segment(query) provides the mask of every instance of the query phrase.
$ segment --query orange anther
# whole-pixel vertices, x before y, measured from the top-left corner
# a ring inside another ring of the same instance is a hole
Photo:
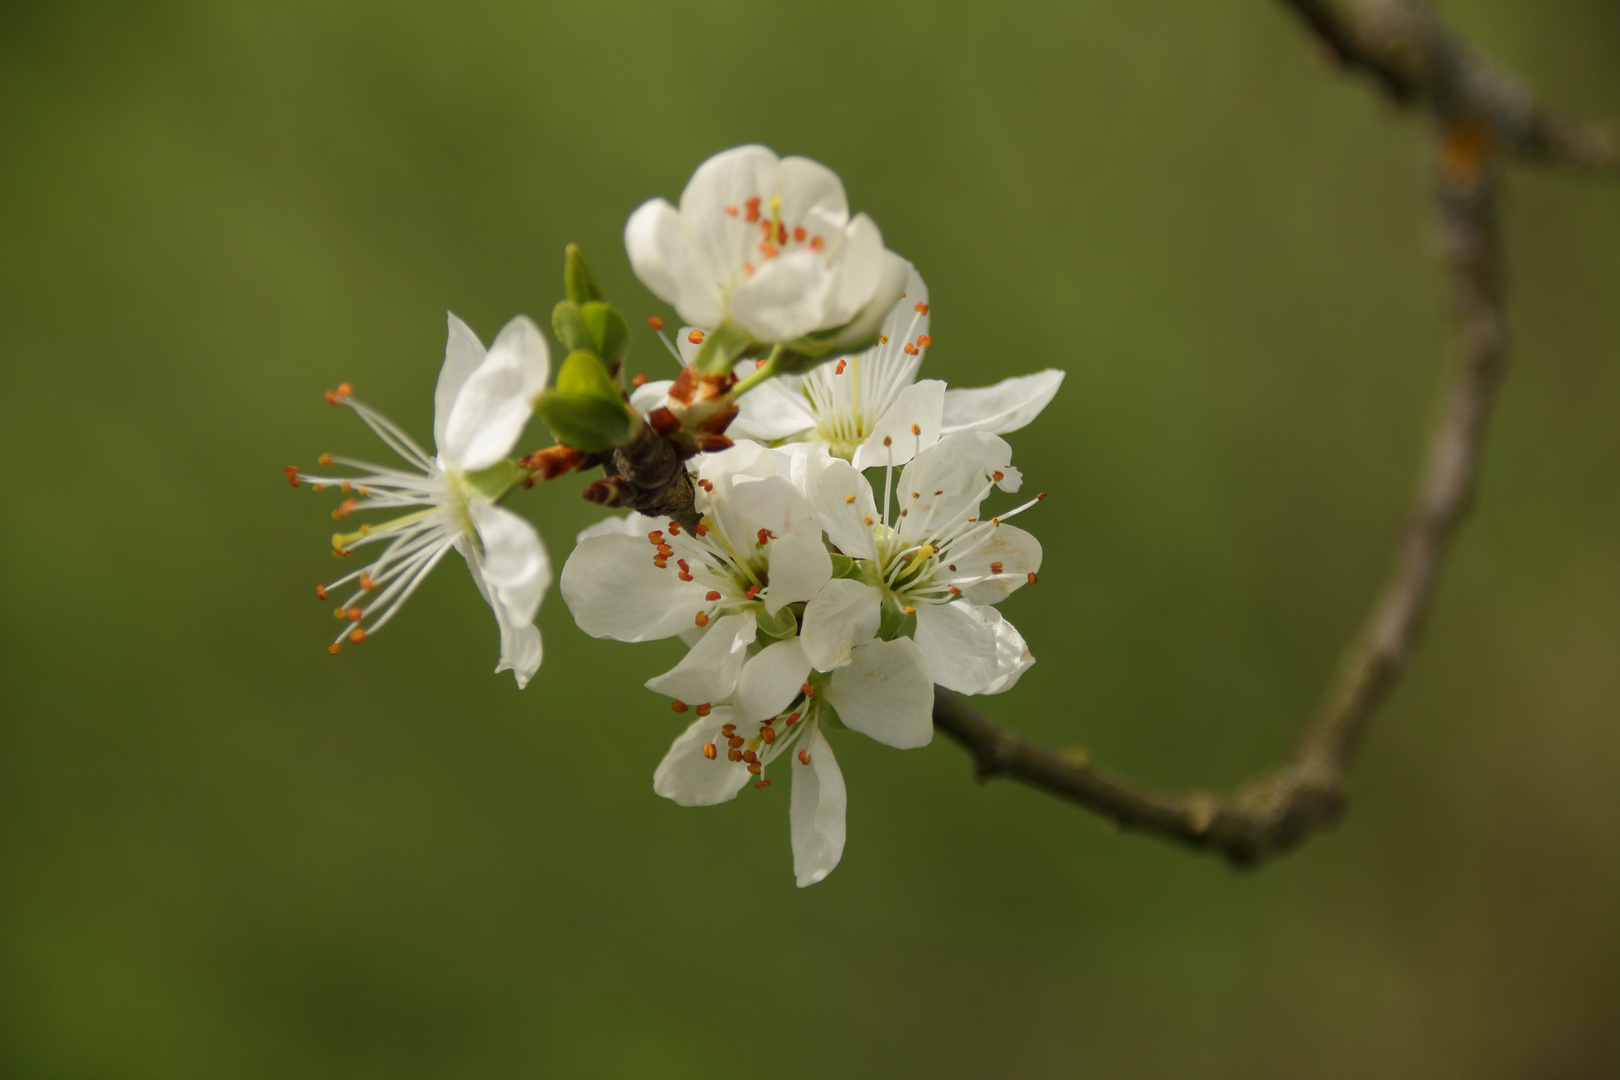
[[[1003,565],[1000,561],[990,563],[990,569],[993,574],[1000,574],[1002,571]]]
[[[1027,576],[1027,583],[1032,585],[1037,583],[1038,580],[1036,572],[1030,571]]]
[[[840,359],[835,366],[835,375],[843,373],[847,366],[847,361],[844,359]]]
[[[340,519],[350,514],[355,508],[357,504],[357,499],[350,498],[345,500],[336,508],[331,512],[331,516],[335,519]]]
[[[920,352],[914,344],[908,343],[904,347],[904,352],[909,355],[916,355]]]
[[[760,220],[760,205],[761,201],[760,197],[756,196],[745,201],[746,213],[746,220],[751,223]]]
[[[809,247],[814,251],[819,252],[823,250],[824,246],[824,240],[819,234],[811,238]]]
[[[886,447],[892,446],[892,441],[893,441],[891,436],[885,436],[882,444]]]
[[[695,711],[698,716],[704,717],[709,715],[712,707],[710,703],[704,703],[696,706]]]
[[[337,655],[341,650],[341,645],[338,643],[332,643],[327,648],[328,653],[332,655]]]
[[[874,523],[874,519],[869,515],[863,516],[863,522],[865,525],[870,527]]]
[[[888,335],[884,334],[880,334],[879,341],[880,344],[887,344],[889,340]]]
[[[736,725],[733,723],[729,723],[722,725],[721,732],[729,737],[735,730]]]
[[[354,489],[351,483],[347,480],[342,480],[339,485],[341,491],[345,494],[353,494]]]
[[[807,234],[805,230],[801,225],[793,230],[793,239],[797,242],[803,243],[806,238]]]
[[[672,710],[678,713],[686,713],[690,707],[684,702],[678,699],[671,702]]]
[[[774,539],[774,535],[769,529],[761,528],[756,532],[757,541],[759,546],[763,546],[772,539]]]
[[[716,745],[711,742],[704,742],[702,750],[703,756],[710,761],[717,759],[718,751]]]
[[[800,763],[807,766],[810,764],[811,759],[808,751],[801,749],[796,755]]]
[[[755,764],[759,761],[756,752],[752,749],[743,751],[742,759],[750,764]]]
[[[815,689],[808,683],[801,684],[801,691],[806,698],[815,696]]]
[[[343,614],[352,622],[359,622],[363,617],[363,610],[359,607],[351,607]]]
[[[332,464],[333,458],[332,454],[328,453],[322,453],[318,459],[318,463],[323,467],[328,467]]]
[[[768,779],[761,779],[753,785],[756,789],[762,789],[770,787],[772,783],[772,781]]]
[[[929,305],[923,302],[919,302],[915,304],[914,308],[917,313],[925,315],[929,313]]]
[[[802,713],[795,711],[786,718],[785,725],[789,726],[799,721]]]
[[[660,317],[653,315],[647,318],[647,324],[656,331],[663,329],[664,322]]]
[[[728,733],[727,738],[728,746],[739,750],[739,755],[744,744],[745,740],[738,736]]]
[[[299,486],[298,473],[298,466],[289,466],[284,468],[284,472],[291,486],[295,488]]]
[[[705,336],[703,330],[691,330],[688,335],[688,341],[693,344],[702,344]]]
[[[953,585],[948,588],[948,592],[952,595],[961,595],[961,592],[960,588]]]
[[[997,470],[992,472],[992,479],[998,483],[1003,480],[1005,474],[1001,471]]]
[[[375,582],[368,573],[362,572],[359,583],[363,591],[374,591],[377,587]]]
[[[933,340],[931,335],[925,335],[918,336],[916,343],[920,348],[926,348],[930,346]]]
[[[333,613],[335,618],[342,619],[346,618],[346,613],[345,609],[341,607],[335,608]]]
[[[652,530],[647,535],[649,541],[656,545],[662,542],[663,534],[661,530]]]
[[[727,755],[728,760],[732,762],[739,762],[741,759],[741,754],[739,750],[733,748],[728,750]]]
[[[341,399],[351,396],[354,391],[352,385],[345,382],[340,384],[336,390],[336,395]]]
[[[356,627],[348,636],[351,643],[360,643],[366,639],[366,631],[362,628]]]
[[[700,627],[708,626],[709,620],[709,615],[705,612],[699,611],[695,617],[695,624]]]
[[[643,373],[638,373],[631,378],[631,385],[636,388],[639,388],[647,383],[647,376]]]
[[[324,585],[318,584],[316,587],[316,592],[317,598],[323,601],[327,599],[327,592]]]
[[[1041,492],[1036,495],[1037,501],[1044,500],[1047,496],[1047,492]]]
[[[762,765],[756,761],[748,764],[747,766],[747,770],[750,774],[759,775],[762,771]]]
[[[760,587],[756,585],[750,585],[744,592],[745,600],[750,601],[755,600]]]
[[[847,504],[853,504],[856,500],[856,495],[853,493],[847,495],[844,501]]]
[[[700,537],[706,536],[709,531],[707,527],[700,522],[696,527],[696,534]]]
[[[769,726],[765,726],[760,729],[759,735],[766,744],[773,744],[776,738],[776,734],[773,728]]]
[[[920,436],[920,426],[916,424],[912,424],[910,429],[912,434],[915,436]]]
[[[719,600],[721,597],[721,593],[716,590],[712,590],[706,593],[706,601],[713,602]]]
[[[903,611],[908,616],[916,615],[916,608],[911,605],[905,605]]]
[[[311,489],[314,492],[319,493],[325,491],[325,485],[316,483],[318,484],[312,484]]]

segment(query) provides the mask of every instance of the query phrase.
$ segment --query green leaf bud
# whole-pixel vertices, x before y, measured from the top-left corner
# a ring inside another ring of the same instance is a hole
[[[620,313],[610,305],[601,301],[591,301],[581,306],[579,310],[594,350],[610,370],[623,364],[628,355],[630,342],[628,325]]]
[[[631,442],[641,421],[624,401],[600,359],[589,350],[576,350],[567,357],[559,371],[556,388],[542,393],[535,402],[536,411],[554,435],[564,444],[585,452],[605,451]]]
[[[602,295],[578,245],[570,243],[566,248],[565,261],[565,291],[569,301],[581,307],[588,303],[602,301]]]
[[[553,310],[552,323],[554,334],[569,353],[579,350],[594,351],[594,342],[580,306],[569,299],[559,302]]]

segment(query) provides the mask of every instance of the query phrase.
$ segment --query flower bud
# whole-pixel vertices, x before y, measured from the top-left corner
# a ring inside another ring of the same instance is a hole
[[[560,369],[555,389],[543,392],[535,402],[536,411],[560,442],[586,452],[605,451],[630,442],[640,423],[639,418],[623,399],[600,359],[588,350],[576,350],[569,355]]]
[[[578,245],[570,243],[566,248],[564,277],[566,294],[570,302],[581,307],[588,303],[602,301],[602,295]]]

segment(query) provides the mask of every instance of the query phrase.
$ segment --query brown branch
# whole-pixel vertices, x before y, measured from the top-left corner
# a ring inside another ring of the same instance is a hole
[[[1427,0],[1280,0],[1296,13],[1340,65],[1372,77],[1391,100],[1403,106],[1425,105],[1437,115],[1469,114],[1484,118],[1505,155],[1522,161],[1562,166],[1582,171],[1620,173],[1620,132],[1568,123],[1545,108],[1525,87],[1490,64],[1446,27]]]
[[[1418,78],[1368,41],[1366,24],[1341,22],[1335,11],[1373,11],[1371,1],[1341,8],[1310,0],[1287,0],[1346,62],[1372,71],[1398,100],[1425,100],[1436,122],[1435,188],[1438,217],[1450,279],[1458,344],[1456,366],[1433,427],[1414,502],[1398,542],[1392,573],[1376,597],[1363,628],[1347,650],[1340,672],[1287,762],[1225,799],[1206,794],[1176,796],[1139,788],[1094,767],[1084,755],[1053,752],[1004,728],[948,691],[936,688],[935,726],[972,753],[980,780],[998,776],[1015,779],[1098,812],[1118,827],[1140,829],[1187,845],[1219,852],[1236,865],[1253,865],[1290,848],[1315,831],[1335,823],[1344,808],[1344,777],[1367,723],[1397,682],[1432,601],[1440,567],[1448,545],[1471,502],[1486,433],[1486,424],[1507,360],[1501,253],[1497,222],[1497,159],[1512,151],[1526,157],[1526,147],[1504,144],[1496,116],[1471,106],[1476,99],[1435,92],[1443,83]],[[1426,12],[1427,6],[1393,0],[1376,8]]]

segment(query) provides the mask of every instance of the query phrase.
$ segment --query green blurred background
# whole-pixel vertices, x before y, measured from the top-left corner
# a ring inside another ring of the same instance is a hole
[[[1560,176],[1516,175],[1509,212],[1517,357],[1486,463],[1482,501],[1447,570],[1426,644],[1366,746],[1345,825],[1256,874],[1102,826],[1085,813],[1013,785],[975,786],[955,746],[901,754],[860,739],[839,747],[851,794],[848,852],[827,883],[793,888],[783,786],[710,810],[682,810],[652,795],[649,774],[682,722],[640,685],[680,651],[584,639],[555,593],[541,611],[547,662],[526,692],[494,675],[496,627],[462,569],[447,564],[376,641],[327,657],[332,618],[310,587],[332,571],[326,499],[286,487],[280,469],[325,451],[374,453],[372,437],[320,395],[342,379],[424,438],[449,307],[487,339],[516,312],[544,317],[559,295],[562,246],[578,240],[631,320],[666,311],[628,273],[619,230],[641,199],[675,195],[704,156],[751,139],[827,162],[929,281],[936,314],[929,372],[969,386],[1053,364],[1070,372],[1060,397],[1014,444],[1032,485],[1055,493],[1028,523],[1047,544],[1041,583],[1005,605],[1042,661],[992,709],[1013,726],[1162,786],[1227,788],[1279,758],[1381,575],[1443,366],[1446,328],[1419,128],[1330,70],[1278,3],[1072,3],[0,5],[0,446],[10,464],[0,526],[0,1068],[5,1077],[792,1076],[1550,1077],[1620,1075],[1620,191]],[[1620,115],[1620,11],[1608,0],[1453,0],[1446,12],[1482,46],[1572,113]],[[561,564],[575,531],[598,516],[572,478],[519,497]],[[633,366],[670,370],[644,329]]]

